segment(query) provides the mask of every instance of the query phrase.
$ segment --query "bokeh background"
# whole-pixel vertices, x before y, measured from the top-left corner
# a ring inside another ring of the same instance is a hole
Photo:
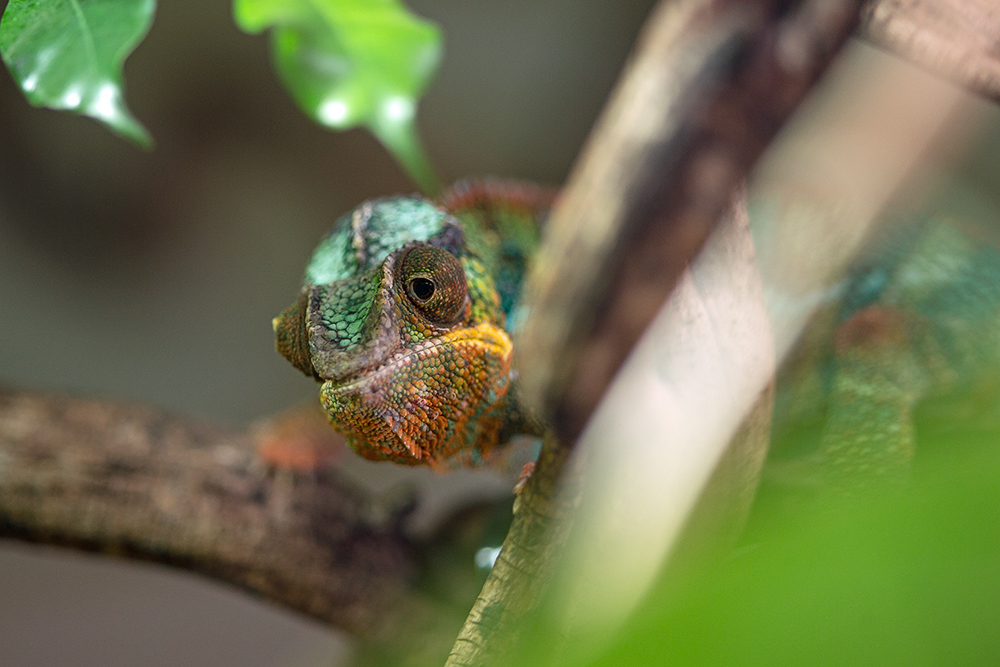
[[[330,133],[300,114],[271,71],[266,38],[239,33],[224,0],[161,0],[151,32],[125,64],[127,103],[157,139],[156,150],[147,153],[117,138],[90,119],[30,107],[5,69],[0,74],[0,385],[89,396],[136,400],[212,421],[241,424],[315,398],[316,387],[274,353],[270,319],[293,300],[311,247],[336,218],[367,198],[416,190],[374,138],[362,131]],[[553,184],[562,183],[635,38],[652,0],[515,0],[504,2],[421,0],[406,4],[443,27],[445,44],[442,66],[419,110],[419,124],[428,153],[446,182],[470,175],[512,176]],[[328,665],[346,649],[335,632],[222,586],[177,571],[0,541],[0,663],[9,667],[147,665]]]

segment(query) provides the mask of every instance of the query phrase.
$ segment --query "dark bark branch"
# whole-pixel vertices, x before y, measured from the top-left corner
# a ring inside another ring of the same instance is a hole
[[[868,0],[863,11],[861,35],[872,43],[965,87],[973,92],[1000,101],[1000,5],[994,0]]]
[[[403,537],[399,526],[406,508],[382,507],[328,471],[309,477],[268,473],[257,460],[254,441],[246,434],[203,425],[142,406],[0,391],[0,536],[57,544],[180,566],[232,584],[377,643],[431,628],[444,619],[437,604],[412,592],[412,581],[417,571],[417,549]]]
[[[514,519],[495,564],[458,637],[446,663],[446,667],[469,667],[490,664],[507,655],[515,647],[524,618],[537,608],[544,595],[560,550],[571,524],[571,517],[576,501],[574,494],[558,493],[569,451],[553,442],[546,442],[538,462],[536,471],[516,501]]]
[[[611,380],[727,207],[732,191],[831,60],[856,25],[859,3],[854,0],[817,0],[789,3],[742,0],[688,0],[661,3],[650,17],[636,51],[585,148],[550,218],[546,241],[535,264],[529,285],[533,292],[531,317],[517,346],[526,395],[547,414],[561,442],[574,443]]]

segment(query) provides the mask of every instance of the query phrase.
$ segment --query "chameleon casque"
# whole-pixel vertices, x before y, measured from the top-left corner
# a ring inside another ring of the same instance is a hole
[[[394,197],[368,201],[339,219],[317,247],[307,267],[299,299],[274,320],[278,351],[302,372],[321,383],[320,398],[331,424],[345,435],[348,445],[363,457],[409,465],[426,464],[436,467],[480,464],[515,433],[540,435],[540,427],[519,405],[511,363],[512,347],[510,334],[526,264],[538,242],[539,228],[552,201],[552,192],[527,184],[472,181],[458,184],[436,203],[420,197]]]

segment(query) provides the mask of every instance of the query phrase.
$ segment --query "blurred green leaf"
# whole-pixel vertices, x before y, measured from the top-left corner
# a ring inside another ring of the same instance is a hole
[[[396,157],[426,192],[433,193],[438,189],[437,181],[417,138],[414,122],[417,101],[435,70],[440,58],[441,36],[436,26],[411,14],[396,0],[234,0],[234,17],[241,30],[255,34],[273,26],[272,51],[276,67],[284,82],[303,111],[322,125],[341,130],[361,125],[370,129]]]
[[[123,99],[121,67],[124,61],[149,30],[155,10],[155,0],[10,0],[0,23],[0,55],[32,104],[82,114],[99,120],[121,135],[146,147],[153,145],[151,135],[128,110]]]
[[[616,641],[594,665],[886,665],[994,665],[1000,655],[1000,455],[995,432],[979,444],[956,440],[918,465],[911,484],[874,488],[849,498],[826,493],[813,498],[777,497],[758,508],[758,522],[746,547],[693,577],[672,577],[669,571]]]
[[[909,482],[876,484],[847,495],[837,489],[791,487],[775,480],[762,486],[746,537],[739,548],[714,560],[666,568],[628,621],[596,654],[585,655],[563,639],[564,619],[542,608],[526,631],[515,656],[502,664],[523,667],[656,667],[877,665],[881,666],[996,665],[1000,659],[1000,481],[1000,430],[997,426],[956,430],[946,423],[923,420],[921,447]]]

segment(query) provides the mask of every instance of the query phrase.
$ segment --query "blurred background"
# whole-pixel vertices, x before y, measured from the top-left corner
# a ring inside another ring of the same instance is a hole
[[[373,137],[360,130],[337,134],[324,130],[300,113],[271,71],[266,38],[244,36],[232,23],[228,2],[162,0],[151,33],[125,64],[127,104],[157,139],[154,152],[138,150],[89,119],[30,107],[5,70],[0,75],[0,385],[18,388],[138,401],[215,422],[239,425],[316,398],[316,387],[274,352],[270,319],[293,300],[312,246],[336,218],[367,198],[417,190]],[[406,2],[415,12],[442,25],[446,45],[441,68],[420,106],[419,123],[426,149],[445,183],[470,175],[505,176],[561,184],[616,78],[652,0],[513,0],[501,3],[422,0]],[[17,667],[49,665],[328,665],[348,650],[343,638],[319,625],[214,583],[181,572],[0,541],[0,663]],[[976,219],[991,227],[1000,217],[1000,115],[994,105],[969,99],[969,110],[983,129],[970,136],[961,126],[940,140],[906,194],[923,198],[920,206]]]
[[[240,425],[316,397],[317,388],[274,352],[270,320],[294,299],[311,248],[337,217],[367,198],[417,190],[375,139],[361,129],[339,134],[325,130],[302,115],[271,71],[267,39],[238,32],[226,1],[162,0],[150,34],[125,64],[127,104],[156,137],[155,151],[144,152],[83,117],[30,107],[4,68],[0,76],[0,385],[138,401],[209,420]],[[562,183],[630,48],[652,0],[516,0],[504,3],[421,0],[407,6],[442,25],[446,44],[441,68],[420,107],[419,124],[426,148],[445,183],[470,175],[512,176],[551,184]],[[343,645],[330,630],[193,575],[10,542],[0,542],[0,664],[13,667],[52,665],[328,665]]]

